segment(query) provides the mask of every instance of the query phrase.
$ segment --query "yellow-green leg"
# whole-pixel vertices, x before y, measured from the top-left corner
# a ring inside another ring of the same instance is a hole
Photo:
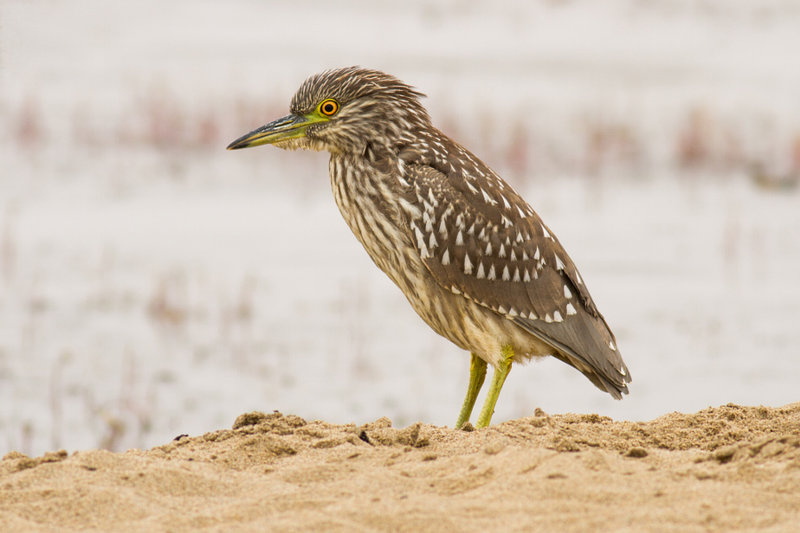
[[[491,387],[488,392],[476,424],[476,428],[480,428],[489,426],[500,391],[509,372],[510,372],[514,355],[514,351],[512,347],[508,345],[503,347],[502,352],[502,358],[494,372]]]
[[[478,394],[484,382],[486,374],[487,363],[472,352],[471,357],[470,376],[467,394],[463,404],[455,427],[458,429],[469,420]]]

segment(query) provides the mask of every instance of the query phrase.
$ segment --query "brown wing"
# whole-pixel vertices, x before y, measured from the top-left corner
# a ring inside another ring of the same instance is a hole
[[[554,348],[554,355],[581,371],[597,386],[617,398],[626,393],[630,375],[616,347],[615,337],[598,311],[577,269],[555,236],[526,202],[488,168],[477,162],[473,171],[483,173],[480,179],[461,168],[453,169],[455,176],[451,178],[430,165],[411,163],[404,166],[404,175],[409,185],[405,200],[417,206],[419,216],[409,219],[409,231],[427,268],[442,287],[460,294],[504,316]]]

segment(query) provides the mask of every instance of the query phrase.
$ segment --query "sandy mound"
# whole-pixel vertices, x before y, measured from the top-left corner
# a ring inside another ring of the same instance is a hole
[[[729,531],[733,530],[796,531],[800,522],[800,403],[779,408],[724,406],[689,415],[673,413],[645,423],[619,422],[596,415],[548,415],[539,411],[532,417],[506,422],[484,430],[462,431],[420,424],[397,430],[387,418],[362,426],[308,422],[293,415],[251,413],[238,417],[232,430],[220,430],[197,437],[183,437],[148,451],[134,450],[119,454],[105,451],[54,452],[35,459],[11,451],[0,463],[0,529],[20,531],[82,529],[129,531],[260,530],[377,531],[513,531]]]

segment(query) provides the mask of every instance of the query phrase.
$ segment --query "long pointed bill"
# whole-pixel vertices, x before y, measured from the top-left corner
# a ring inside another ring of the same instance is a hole
[[[314,123],[324,121],[321,118],[313,115],[309,116],[302,116],[291,114],[267,124],[239,138],[226,147],[229,150],[233,150],[267,144],[272,144],[281,141],[305,137],[307,128]]]

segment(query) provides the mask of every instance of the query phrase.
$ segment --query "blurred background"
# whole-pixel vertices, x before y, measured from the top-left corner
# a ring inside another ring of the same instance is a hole
[[[341,219],[330,193],[326,154],[284,152],[270,147],[227,153],[227,142],[287,112],[292,93],[307,76],[326,68],[358,64],[387,71],[423,90],[435,124],[479,155],[527,198],[568,249],[613,329],[633,377],[631,395],[619,403],[597,390],[580,373],[553,359],[514,368],[503,391],[494,421],[529,415],[539,406],[548,412],[593,412],[634,421],[731,402],[775,406],[800,400],[800,60],[800,2],[785,0],[647,0],[497,2],[461,1],[211,1],[3,0],[0,4],[0,455],[11,449],[37,454],[49,449],[151,447],[182,433],[196,434],[229,426],[240,412],[278,410],[337,423],[363,423],[387,415],[399,427],[415,421],[452,426],[467,387],[468,355],[430,331],[360,247]]]

